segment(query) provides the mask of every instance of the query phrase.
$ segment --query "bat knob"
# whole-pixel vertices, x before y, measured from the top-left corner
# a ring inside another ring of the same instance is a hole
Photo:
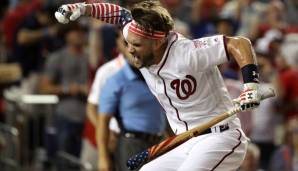
[[[128,159],[127,164],[127,166],[129,170],[133,170],[137,168],[148,159],[149,155],[149,151],[147,150],[144,151]]]

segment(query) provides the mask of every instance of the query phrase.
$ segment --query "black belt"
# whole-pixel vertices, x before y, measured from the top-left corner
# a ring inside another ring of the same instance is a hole
[[[215,131],[216,132],[223,132],[229,129],[229,125],[227,124],[223,124],[225,125],[220,125],[213,128]],[[206,129],[208,130],[203,131],[200,135],[212,133],[212,129],[210,128]]]
[[[163,137],[160,135],[147,133],[135,131],[124,131],[126,132],[121,132],[121,135],[127,138],[132,138],[145,140],[148,141],[152,141],[159,140]]]

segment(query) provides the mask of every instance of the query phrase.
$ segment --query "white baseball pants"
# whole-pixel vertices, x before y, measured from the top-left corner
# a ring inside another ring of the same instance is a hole
[[[193,138],[177,147],[169,152],[148,163],[141,168],[140,171],[214,171],[235,171],[241,164],[245,156],[248,142],[247,143],[248,139],[240,128],[236,129],[230,129],[225,131],[221,133],[211,133]]]

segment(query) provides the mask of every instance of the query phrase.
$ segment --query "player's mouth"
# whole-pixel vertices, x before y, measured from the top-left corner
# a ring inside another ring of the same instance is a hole
[[[140,66],[142,62],[141,61],[139,56],[134,55],[133,58],[134,59],[133,62],[136,66]]]
[[[134,56],[134,61],[136,62],[140,62],[140,57],[135,55]]]

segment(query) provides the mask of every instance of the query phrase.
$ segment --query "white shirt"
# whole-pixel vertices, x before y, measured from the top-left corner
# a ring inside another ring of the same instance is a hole
[[[109,77],[110,77],[122,68],[125,62],[123,55],[120,54],[118,57],[110,61],[103,65],[99,68],[97,70],[95,78],[92,84],[92,86],[90,92],[88,96],[88,102],[95,105],[98,105],[99,101],[100,94],[103,87]],[[115,118],[112,118],[110,122],[109,127],[110,129],[116,132],[120,132],[120,131],[119,127]]]
[[[168,46],[160,63],[146,68],[142,68],[141,71],[150,89],[160,102],[166,112],[169,123],[174,132],[178,134],[208,121],[214,117],[233,108],[233,105],[223,81],[221,74],[216,66],[228,60],[223,36],[221,35],[192,40],[187,39],[178,33],[172,32],[168,38]],[[239,118],[235,124],[240,126]]]
[[[101,90],[107,79],[119,70],[124,64],[124,59],[123,55],[120,54],[118,57],[106,63],[99,68],[97,69],[95,78],[92,84],[90,92],[88,96],[88,102],[95,105],[98,105]]]

